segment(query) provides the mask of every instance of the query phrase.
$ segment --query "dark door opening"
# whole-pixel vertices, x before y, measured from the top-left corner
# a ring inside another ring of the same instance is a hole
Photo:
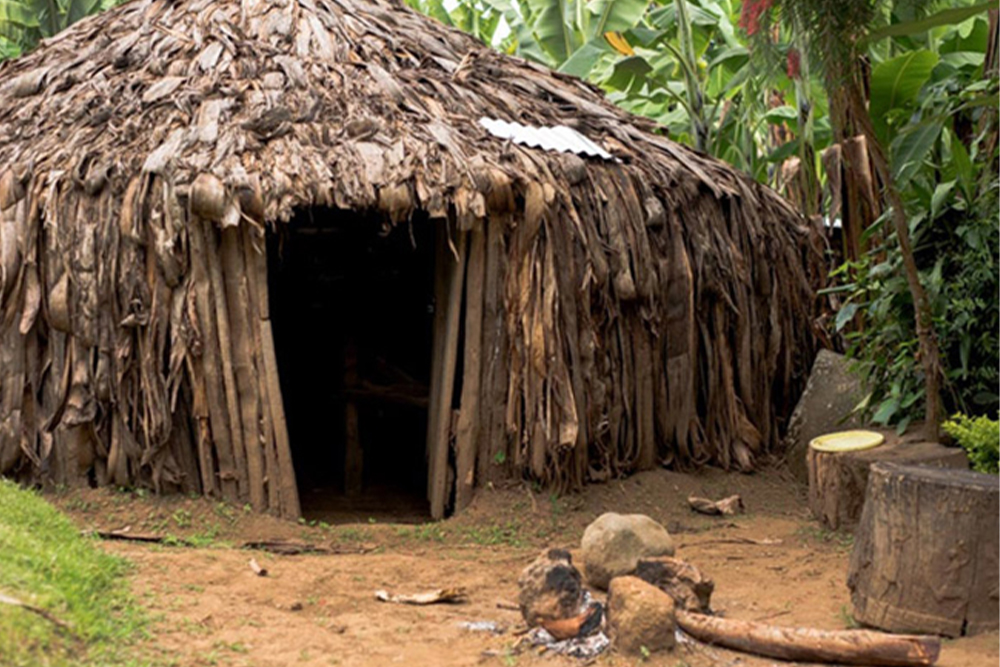
[[[378,518],[395,521],[423,521],[428,518],[426,444],[433,319],[434,253],[433,224],[419,219],[387,231],[375,220],[352,212],[333,209],[309,209],[268,236],[270,310],[292,454],[304,517],[333,523]]]

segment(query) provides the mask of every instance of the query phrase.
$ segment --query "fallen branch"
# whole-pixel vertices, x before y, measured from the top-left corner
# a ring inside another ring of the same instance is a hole
[[[330,555],[365,554],[377,549],[379,545],[366,543],[352,547],[336,546],[329,547],[303,542],[278,540],[246,541],[240,548],[259,550],[279,555],[321,554]]]
[[[771,539],[769,538],[759,539],[736,537],[734,538],[724,538],[682,543],[678,548],[681,549],[692,546],[697,546],[715,544],[741,544],[761,546],[770,546],[779,545],[784,542],[780,539]]]
[[[69,624],[57,618],[45,609],[26,603],[16,598],[0,593],[0,604],[4,604],[20,608],[33,613],[43,618],[75,638],[76,636],[74,632]]]
[[[876,666],[921,667],[935,664],[940,652],[940,639],[932,636],[897,635],[865,630],[827,631],[805,628],[778,627],[759,623],[707,616],[678,609],[676,615],[677,625],[693,637],[703,642],[758,655],[793,661],[833,663]]]
[[[330,549],[321,546],[303,542],[298,542],[271,540],[253,541],[243,543],[240,548],[259,550],[280,555],[323,554],[329,554],[333,553]]]
[[[148,543],[165,543],[164,536],[149,534],[130,533],[130,527],[125,528],[109,531],[98,530],[90,531],[84,531],[83,535],[95,535],[103,539],[110,540],[130,541]]]
[[[707,515],[732,515],[744,513],[745,508],[740,495],[734,495],[718,501],[712,501],[708,499],[694,496],[689,496],[687,501],[692,510]]]

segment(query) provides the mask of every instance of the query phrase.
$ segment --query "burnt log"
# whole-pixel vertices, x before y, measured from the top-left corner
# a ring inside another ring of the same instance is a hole
[[[848,586],[851,591],[854,618],[861,623],[894,632],[919,632],[952,636],[970,635],[997,629],[1000,558],[1000,530],[997,519],[1000,508],[1000,477],[976,472],[879,463],[871,467],[864,512],[857,531],[849,569]]]
[[[635,576],[642,580],[659,588],[668,594],[674,601],[679,609],[701,613],[711,613],[710,601],[714,588],[714,582],[693,565],[680,559],[664,556],[640,559],[637,564]]]
[[[823,452],[810,447],[807,456],[809,484],[808,506],[814,517],[831,530],[853,530],[861,516],[870,467],[873,463],[882,461],[945,468],[968,469],[968,458],[963,450],[929,442],[906,443],[891,440],[873,449],[849,452]]]

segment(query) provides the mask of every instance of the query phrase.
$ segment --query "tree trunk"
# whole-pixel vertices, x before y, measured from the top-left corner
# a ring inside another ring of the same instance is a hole
[[[878,463],[871,467],[864,510],[855,538],[848,579],[855,617],[860,622],[894,632],[927,632],[954,637],[998,629],[998,587],[1000,583],[1000,530],[996,519],[1000,510],[1000,477],[967,471]]]
[[[754,622],[719,618],[677,610],[677,624],[688,634],[703,642],[749,653],[787,660],[874,666],[921,666],[934,664],[940,652],[940,641],[937,637],[923,636],[898,636],[863,630],[827,631],[804,628],[777,627]]]
[[[873,463],[882,461],[933,466],[943,468],[968,469],[968,458],[963,449],[946,447],[937,443],[922,442],[914,443],[888,442],[875,448],[861,451],[836,453],[819,451],[809,448],[807,458],[809,481],[809,507],[814,517],[826,527],[833,530],[842,529],[853,530],[861,516],[870,467]]]
[[[921,283],[910,239],[908,223],[902,198],[897,188],[883,148],[875,133],[859,84],[852,76],[842,83],[849,96],[848,102],[854,109],[854,115],[867,142],[876,174],[884,186],[886,195],[892,208],[892,218],[898,241],[906,278],[915,310],[916,331],[919,342],[919,360],[924,369],[926,401],[924,421],[925,437],[931,441],[938,441],[941,416],[940,398],[941,362],[929,300]]]

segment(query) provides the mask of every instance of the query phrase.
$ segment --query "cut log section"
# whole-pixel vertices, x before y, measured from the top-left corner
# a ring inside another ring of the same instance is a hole
[[[861,516],[870,466],[876,462],[883,461],[945,468],[968,469],[968,458],[963,450],[928,442],[904,443],[888,441],[876,448],[859,451],[834,453],[817,451],[810,446],[807,457],[809,484],[809,507],[813,515],[827,528],[853,530]]]
[[[922,666],[935,664],[940,652],[940,641],[937,637],[923,636],[892,635],[866,630],[828,631],[805,628],[778,627],[755,622],[726,619],[678,610],[676,614],[677,624],[687,633],[702,642],[758,655],[796,661],[875,666]]]
[[[924,632],[952,636],[968,635],[998,629],[998,589],[1000,585],[1000,531],[997,520],[1000,509],[1000,477],[976,472],[879,463],[871,467],[864,512],[855,537],[848,578],[856,621],[894,632]]]

